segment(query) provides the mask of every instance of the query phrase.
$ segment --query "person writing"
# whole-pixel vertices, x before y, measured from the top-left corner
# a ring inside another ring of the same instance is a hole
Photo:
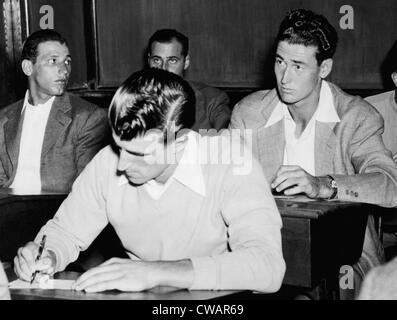
[[[81,250],[85,250],[108,223],[114,227],[128,255],[128,259],[113,258],[87,271],[75,282],[75,289],[93,292],[115,289],[126,291],[140,291],[157,286],[171,286],[180,288],[213,290],[240,289],[273,292],[280,288],[286,270],[281,245],[281,218],[261,168],[248,149],[243,149],[243,157],[236,161],[241,145],[239,136],[234,139],[228,135],[205,137],[189,129],[194,121],[194,93],[188,83],[176,74],[154,68],[134,73],[116,92],[109,109],[109,118],[112,128],[114,144],[101,150],[76,180],[71,192],[54,217],[41,230],[34,241],[19,249],[14,261],[15,271],[20,279],[30,281],[33,272],[45,265],[43,272],[49,274],[63,270],[69,263],[76,260]],[[39,242],[45,233],[47,241],[40,264],[35,262]]]

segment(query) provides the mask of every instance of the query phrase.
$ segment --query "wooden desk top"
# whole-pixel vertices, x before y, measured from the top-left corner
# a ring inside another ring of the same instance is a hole
[[[282,217],[292,217],[301,218],[318,219],[323,216],[331,214],[342,210],[351,209],[353,210],[364,207],[367,209],[373,209],[378,207],[374,205],[361,203],[357,202],[350,202],[335,200],[327,201],[329,200],[316,200],[310,199],[304,196],[290,197],[276,197],[275,198],[277,206],[279,210]]]
[[[12,300],[205,300],[216,299],[240,293],[243,291],[210,291],[202,290],[192,291],[167,287],[157,287],[143,292],[122,292],[114,290],[100,293],[89,293],[66,290],[51,290],[29,289],[14,289],[10,290]],[[75,272],[61,272],[54,277],[57,279],[76,280],[80,274]],[[11,269],[7,267],[6,272],[10,280],[11,281],[16,279],[15,275]]]
[[[9,188],[0,188],[0,203],[10,202],[17,201],[38,200],[42,200],[58,198],[61,199],[66,198],[67,194],[66,193],[54,192],[50,192],[44,191],[33,194],[29,194],[19,193]]]

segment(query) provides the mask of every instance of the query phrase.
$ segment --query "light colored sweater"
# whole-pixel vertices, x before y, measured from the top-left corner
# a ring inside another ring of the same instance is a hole
[[[236,168],[241,167],[233,158],[230,164],[213,164],[209,161],[201,161],[200,165],[202,178],[205,186],[205,196],[193,190],[175,178],[158,200],[154,200],[148,193],[145,186],[134,187],[130,184],[120,183],[121,177],[116,175],[118,156],[107,146],[89,164],[75,182],[71,193],[61,206],[53,219],[46,224],[36,237],[37,243],[43,234],[47,234],[47,248],[55,252],[57,259],[57,271],[63,270],[69,263],[77,259],[79,252],[86,249],[106,225],[109,221],[116,231],[129,257],[146,261],[171,261],[191,258],[194,270],[194,282],[190,289],[246,289],[267,292],[274,292],[280,288],[285,271],[285,263],[282,256],[281,239],[281,220],[278,210],[260,166],[245,148],[244,159],[253,165],[247,174],[237,174]],[[199,154],[213,157],[217,138],[229,144],[230,139],[218,137],[203,137],[193,134],[199,142],[193,149],[200,149]],[[203,150],[209,145],[201,142],[206,139],[212,141],[209,153]]]

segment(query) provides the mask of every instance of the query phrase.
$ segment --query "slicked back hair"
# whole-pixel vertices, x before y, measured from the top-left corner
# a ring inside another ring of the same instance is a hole
[[[171,130],[175,130],[175,135],[182,129],[189,129],[193,126],[195,119],[195,95],[193,90],[187,82],[180,76],[164,70],[154,68],[150,68],[133,73],[120,87],[115,94],[110,105],[109,112],[109,120],[114,133],[122,140],[129,141],[137,137],[144,136],[147,131],[153,129],[158,129],[163,133],[164,143],[168,142],[167,137]]]
[[[62,37],[59,33],[54,30],[48,29],[40,30],[33,33],[26,39],[23,48],[21,56],[21,61],[25,60],[30,60],[34,64],[36,61],[38,54],[38,48],[39,44],[49,41],[55,41],[68,46],[66,39]]]
[[[297,9],[289,12],[281,23],[276,40],[276,44],[282,41],[286,41],[290,44],[297,44],[306,46],[313,46],[317,48],[316,58],[319,65],[325,60],[333,57],[337,47],[338,37],[336,30],[323,15],[317,14],[309,10],[301,9]]]

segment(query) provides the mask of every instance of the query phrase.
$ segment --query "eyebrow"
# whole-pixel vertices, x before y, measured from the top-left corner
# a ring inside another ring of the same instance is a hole
[[[44,56],[48,57],[59,57],[60,55],[56,53],[50,53]],[[70,58],[71,59],[72,57],[69,53],[66,57],[66,58]]]
[[[297,60],[292,60],[293,63],[298,64],[306,65],[307,63],[303,61]],[[278,54],[276,54],[276,58],[280,58],[281,60],[285,61],[285,59],[283,57]]]
[[[124,149],[127,153],[135,156],[139,156],[143,157],[152,154],[150,153],[145,153],[136,151],[132,151],[125,149]],[[119,149],[121,149],[120,146]]]

